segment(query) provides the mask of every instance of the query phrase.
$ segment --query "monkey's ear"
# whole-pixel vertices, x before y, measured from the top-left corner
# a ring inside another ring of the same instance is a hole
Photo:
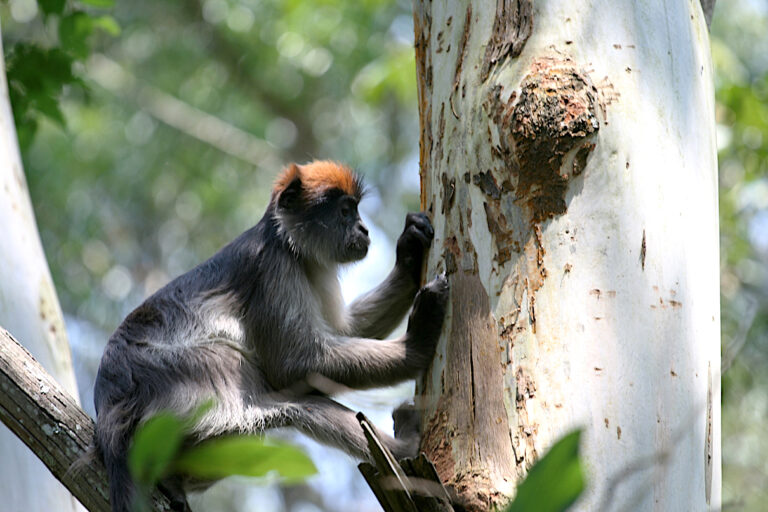
[[[302,207],[303,203],[303,187],[300,176],[297,173],[287,186],[283,189],[278,198],[278,208],[283,210],[294,211]]]

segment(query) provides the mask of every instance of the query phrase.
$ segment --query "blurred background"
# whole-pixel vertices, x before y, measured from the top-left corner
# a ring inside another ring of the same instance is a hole
[[[284,163],[330,157],[349,163],[366,177],[372,192],[360,207],[373,237],[372,251],[365,262],[346,270],[342,284],[348,300],[382,280],[394,261],[394,240],[402,228],[405,211],[418,209],[418,128],[411,2],[404,0],[189,0],[75,1],[55,0],[2,0],[0,6],[4,50],[27,178],[43,243],[66,318],[84,408],[93,414],[91,385],[105,341],[121,319],[150,293],[207,257],[259,219],[266,204],[272,179]],[[768,0],[719,0],[710,30],[716,83],[720,187],[723,369],[723,509],[759,511],[768,500],[768,170]],[[305,484],[286,488],[267,481],[226,480],[196,499],[201,510],[286,512],[379,510],[350,457],[296,437],[308,450],[320,472]],[[389,390],[349,394],[342,399],[352,408],[364,410],[381,428],[391,428],[390,410],[413,392],[410,385]],[[14,95],[14,85],[41,75],[40,95]],[[40,49],[61,44],[61,54]],[[71,14],[81,8],[85,17]]]

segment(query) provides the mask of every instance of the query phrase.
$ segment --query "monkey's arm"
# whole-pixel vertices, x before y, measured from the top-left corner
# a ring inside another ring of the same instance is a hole
[[[357,389],[389,385],[413,378],[431,362],[440,333],[448,298],[448,284],[445,277],[441,276],[432,281],[420,290],[415,299],[406,334],[398,339],[380,340],[315,333],[309,336],[313,341],[307,342],[307,335],[300,338],[294,337],[299,342],[281,345],[264,367],[271,383],[277,389],[289,388],[305,380],[318,375],[344,386]]]
[[[376,288],[353,302],[347,311],[348,334],[354,337],[381,339],[388,335],[404,318],[419,287],[424,253],[434,236],[434,232],[428,217],[424,212],[407,214],[405,227],[397,243],[395,267],[386,279]]]
[[[323,343],[323,356],[307,367],[308,375],[319,375],[335,383],[354,389],[363,389],[391,385],[415,377],[428,363],[431,355],[427,353],[434,351],[429,340],[424,340],[423,346],[417,347],[415,341],[409,340],[407,335],[397,339],[382,340],[342,337],[325,339]]]
[[[381,339],[389,335],[405,316],[411,306],[415,294],[418,289],[418,285],[414,283],[412,277],[396,266],[385,280],[377,287],[353,302],[348,308],[348,334],[355,337]]]

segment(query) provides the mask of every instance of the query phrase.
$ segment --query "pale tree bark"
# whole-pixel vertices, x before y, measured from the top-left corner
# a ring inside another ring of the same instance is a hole
[[[415,0],[415,28],[421,135],[422,206],[433,214],[436,236],[428,261],[429,276],[444,270],[450,275],[451,305],[437,357],[417,392],[424,411],[424,448],[444,482],[455,489],[469,510],[483,510],[513,494],[515,485],[552,442],[573,427],[585,427],[582,452],[590,483],[578,510],[717,510],[720,505],[720,374],[717,182],[712,75],[707,28],[699,2],[634,0],[507,0],[446,3]]]
[[[25,346],[72,397],[78,396],[70,352],[61,311],[39,237],[22,167],[9,100],[2,49],[0,44],[0,324],[20,340],[24,340]],[[41,461],[8,429],[0,426],[0,493],[3,509],[33,512],[79,510],[84,509],[51,474]]]

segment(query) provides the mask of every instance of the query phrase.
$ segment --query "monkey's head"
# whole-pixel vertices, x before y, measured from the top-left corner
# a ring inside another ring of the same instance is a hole
[[[359,216],[358,205],[365,191],[361,178],[344,165],[328,161],[315,161],[305,165],[292,164],[282,171],[275,183],[271,200],[280,232],[286,236],[293,250],[303,257],[324,264],[346,263],[361,259],[366,255],[370,241],[367,229]]]

